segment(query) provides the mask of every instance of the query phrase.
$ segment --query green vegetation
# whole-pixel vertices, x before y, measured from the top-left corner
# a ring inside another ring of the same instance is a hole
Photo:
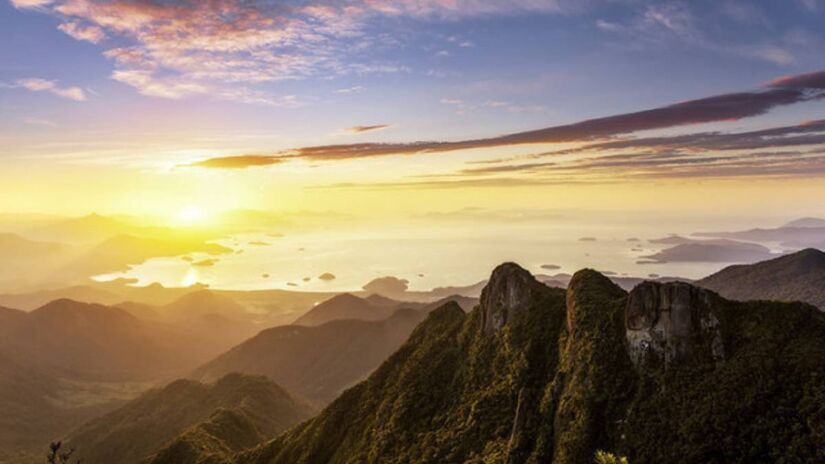
[[[415,330],[409,340],[368,379],[347,391],[316,417],[260,447],[237,455],[236,464],[475,463],[577,464],[612,457],[595,453],[606,448],[626,457],[607,462],[660,463],[788,463],[825,462],[825,315],[805,304],[729,302],[706,294],[719,321],[726,359],[718,364],[703,356],[688,356],[668,366],[650,365],[637,371],[626,354],[624,320],[627,294],[596,271],[577,272],[567,293],[533,282],[520,289],[525,277],[495,286],[505,292],[497,301],[520,302],[516,312],[482,306],[467,315],[450,303],[435,311]],[[489,333],[481,329],[487,312],[510,319],[499,329]]]
[[[626,457],[619,457],[611,453],[606,452],[601,450],[597,450],[595,456],[595,464],[628,464],[628,461]]]

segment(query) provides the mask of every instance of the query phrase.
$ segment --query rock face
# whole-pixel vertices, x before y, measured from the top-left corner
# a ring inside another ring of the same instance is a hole
[[[626,337],[630,358],[637,368],[651,363],[660,364],[666,367],[677,359],[693,356],[709,357],[715,361],[721,361],[724,357],[724,347],[718,318],[714,313],[714,306],[722,303],[722,299],[712,292],[679,282],[666,283],[644,282],[633,289],[629,295],[626,312]]]
[[[480,302],[483,310],[483,332],[489,334],[498,331],[521,310],[527,308],[538,296],[543,285],[536,280],[529,272],[514,263],[504,263],[495,268],[487,284],[483,289]]]

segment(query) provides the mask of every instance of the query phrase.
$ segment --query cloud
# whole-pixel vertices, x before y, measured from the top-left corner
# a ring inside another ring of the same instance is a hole
[[[761,45],[757,46],[750,46],[740,48],[742,55],[750,56],[779,65],[789,65],[796,62],[796,58],[793,53],[784,48],[774,45]]]
[[[9,0],[13,7],[20,9],[35,8],[41,8],[46,6],[52,3],[52,0]]]
[[[733,133],[705,132],[673,136],[634,138],[584,145],[580,147],[541,154],[541,156],[566,155],[580,153],[598,153],[619,150],[682,151],[691,152],[749,150],[825,144],[825,120],[811,120],[801,122],[800,124],[753,131]]]
[[[335,90],[335,93],[340,94],[351,94],[360,93],[367,89],[362,86],[352,86],[354,87],[343,88]]]
[[[102,52],[115,63],[114,79],[131,86],[144,95],[162,98],[181,98],[199,96],[258,104],[282,104],[281,97],[254,90],[254,86],[264,83],[318,77],[410,72],[403,64],[366,58],[365,50],[376,46],[367,33],[371,26],[387,16],[413,17],[424,20],[450,20],[467,17],[537,13],[558,13],[579,9],[573,0],[351,0],[344,2],[317,0],[294,2],[262,2],[242,0],[193,1],[63,0],[11,0],[17,8],[36,8],[59,16],[64,20],[59,29],[78,40],[99,43],[109,36],[120,45]]]
[[[58,25],[58,29],[77,40],[86,41],[96,44],[105,39],[106,35],[104,31],[100,27],[94,26],[83,27],[78,22],[69,22]]]
[[[31,91],[40,92],[49,92],[60,97],[76,101],[85,101],[87,98],[85,92],[80,87],[60,87],[56,81],[37,78],[18,79],[15,84],[15,87],[24,88]]]
[[[797,54],[811,53],[811,47],[800,46],[785,36],[770,37],[773,26],[768,16],[759,5],[733,0],[712,2],[713,8],[696,8],[697,2],[659,2],[640,6],[630,19],[619,22],[600,19],[595,22],[596,28],[605,33],[622,36],[622,41],[611,41],[609,46],[635,50],[658,49],[671,49],[676,46],[707,50],[717,53],[768,62],[780,66],[790,66],[798,61]],[[726,18],[731,22],[759,29],[764,39],[757,41],[750,37],[738,40],[720,33],[723,28],[708,26],[720,24],[720,18]]]
[[[143,95],[174,99],[178,99],[188,96],[207,93],[210,90],[204,84],[171,78],[157,78],[151,70],[115,70],[112,75],[112,79],[124,83],[133,87],[139,91]]]
[[[345,131],[352,134],[357,134],[362,133],[383,130],[392,126],[389,124],[379,124],[377,125],[361,125],[350,127]]]
[[[58,124],[53,121],[41,118],[35,117],[25,117],[21,119],[23,123],[30,125],[46,127],[58,127]]]
[[[637,132],[715,122],[727,122],[762,115],[777,107],[818,100],[825,98],[825,71],[806,74],[780,77],[757,90],[724,94],[692,100],[647,110],[587,120],[570,124],[488,138],[459,141],[432,141],[405,143],[367,143],[314,146],[299,148],[266,156],[266,158],[324,160],[347,159],[381,156],[437,153],[460,150],[531,144],[542,144],[572,142],[592,142]],[[448,104],[460,104],[460,101],[441,100]]]
[[[223,169],[241,169],[251,167],[257,167],[277,164],[283,161],[277,157],[267,156],[241,155],[243,156],[220,157],[207,159],[182,166],[184,167],[218,168]]]
[[[803,7],[804,8],[809,11],[814,12],[818,10],[818,0],[799,0],[799,2]]]

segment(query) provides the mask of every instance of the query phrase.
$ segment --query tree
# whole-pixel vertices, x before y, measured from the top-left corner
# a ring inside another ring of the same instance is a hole
[[[59,442],[52,442],[50,445],[50,451],[47,456],[47,460],[48,464],[72,464],[71,457],[75,450],[76,449],[72,448],[65,452],[61,452],[62,442],[58,441]],[[73,464],[80,464],[80,460],[75,460]]]
[[[628,458],[624,457],[620,457],[610,453],[601,450],[597,450],[595,454],[595,464],[629,464]]]

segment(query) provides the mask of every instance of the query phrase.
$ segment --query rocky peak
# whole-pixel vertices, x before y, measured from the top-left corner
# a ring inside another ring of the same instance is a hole
[[[593,269],[585,269],[575,273],[567,287],[566,300],[566,320],[568,333],[573,333],[577,327],[585,326],[585,330],[597,329],[599,325],[597,321],[601,319],[601,314],[608,309],[605,303],[624,296],[625,292],[607,277]]]
[[[691,356],[701,356],[720,361],[724,358],[724,349],[719,321],[713,310],[724,301],[713,292],[680,282],[661,283],[655,282],[645,282],[635,287],[629,294],[626,311],[626,336],[630,358],[636,367],[651,362],[661,364],[665,367],[676,360]]]
[[[544,286],[535,279],[531,273],[514,263],[504,263],[495,268],[487,284],[482,291],[480,303],[482,308],[483,320],[483,329],[485,333],[494,333],[502,327],[520,311],[526,309],[539,295],[541,290]]]

